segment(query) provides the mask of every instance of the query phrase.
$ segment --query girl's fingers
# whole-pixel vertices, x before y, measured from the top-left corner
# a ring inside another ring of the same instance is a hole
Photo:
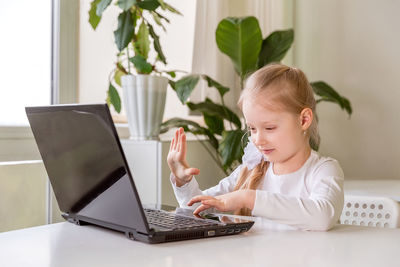
[[[178,135],[179,140],[178,138],[177,152],[180,152],[181,151],[182,141],[182,136],[183,136],[180,130],[179,133],[179,137]]]
[[[186,205],[191,206],[195,203],[200,202],[200,201],[212,198],[211,196],[201,195],[197,196],[196,196],[191,199],[188,203],[188,204]]]
[[[174,146],[174,138],[171,140],[170,147],[169,151],[172,151]]]
[[[186,136],[184,132],[181,135],[181,137],[180,150],[183,156],[185,157],[186,153]]]
[[[185,170],[185,174],[189,176],[194,175],[198,175],[200,172],[200,170],[196,168],[189,168]]]
[[[178,141],[179,133],[179,129],[177,129],[175,133],[175,137],[174,138],[175,140],[173,149],[176,150],[177,145]]]
[[[210,208],[210,206],[202,204],[203,205],[201,205],[197,208],[196,209],[193,213],[195,215],[197,215],[201,212],[205,210]]]

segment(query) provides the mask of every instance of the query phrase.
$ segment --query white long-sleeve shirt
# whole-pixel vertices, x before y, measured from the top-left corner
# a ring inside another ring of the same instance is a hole
[[[342,211],[344,200],[343,188],[344,174],[338,162],[334,159],[320,156],[317,152],[312,151],[310,156],[300,169],[292,173],[280,175],[273,174],[273,163],[270,164],[265,176],[256,191],[256,196],[254,206],[252,213],[253,216],[260,216],[278,223],[288,225],[298,229],[306,230],[325,231],[330,229],[338,220]],[[171,175],[171,180],[176,197],[181,207],[187,207],[188,200],[197,195],[205,195],[216,196],[228,193],[233,191],[241,169],[243,165],[240,165],[227,177],[221,180],[218,185],[203,191],[201,191],[194,176],[190,182],[180,187],[175,186]]]

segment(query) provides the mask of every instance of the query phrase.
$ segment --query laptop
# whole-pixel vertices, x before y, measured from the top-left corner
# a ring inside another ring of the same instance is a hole
[[[254,221],[244,220],[236,217],[232,219],[226,215],[204,214],[199,217],[193,215],[191,210],[160,205],[144,206],[142,204],[113,122],[107,104],[94,104],[88,105],[74,104],[72,105],[57,105],[37,107],[26,107],[26,111],[30,125],[63,217],[69,222],[79,225],[91,224],[125,233],[128,238],[149,243],[157,243],[237,234],[248,231],[253,225]]]

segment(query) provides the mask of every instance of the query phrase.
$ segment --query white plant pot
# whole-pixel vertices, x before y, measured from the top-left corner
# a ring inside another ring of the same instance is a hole
[[[158,140],[159,138],[160,125],[162,122],[164,112],[168,82],[168,79],[164,77],[138,74],[140,75],[126,75],[121,77],[124,103],[128,121],[130,133],[130,139],[139,140]]]

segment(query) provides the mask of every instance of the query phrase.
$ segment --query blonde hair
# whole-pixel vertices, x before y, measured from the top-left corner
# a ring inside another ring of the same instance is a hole
[[[283,109],[294,114],[300,114],[304,108],[309,108],[312,110],[314,117],[310,126],[306,134],[308,140],[312,147],[318,147],[320,140],[318,129],[318,122],[315,110],[316,104],[312,88],[305,75],[300,69],[291,67],[281,64],[273,64],[267,65],[250,75],[246,82],[245,87],[239,98],[238,105],[242,110],[243,100],[249,97],[254,99],[260,97],[260,93],[268,96],[265,100],[265,104],[275,109]],[[254,169],[248,170],[246,166],[243,166],[234,190],[249,189],[257,189],[269,166],[269,162],[262,160]],[[234,213],[242,215],[250,215],[250,210],[242,209]]]

